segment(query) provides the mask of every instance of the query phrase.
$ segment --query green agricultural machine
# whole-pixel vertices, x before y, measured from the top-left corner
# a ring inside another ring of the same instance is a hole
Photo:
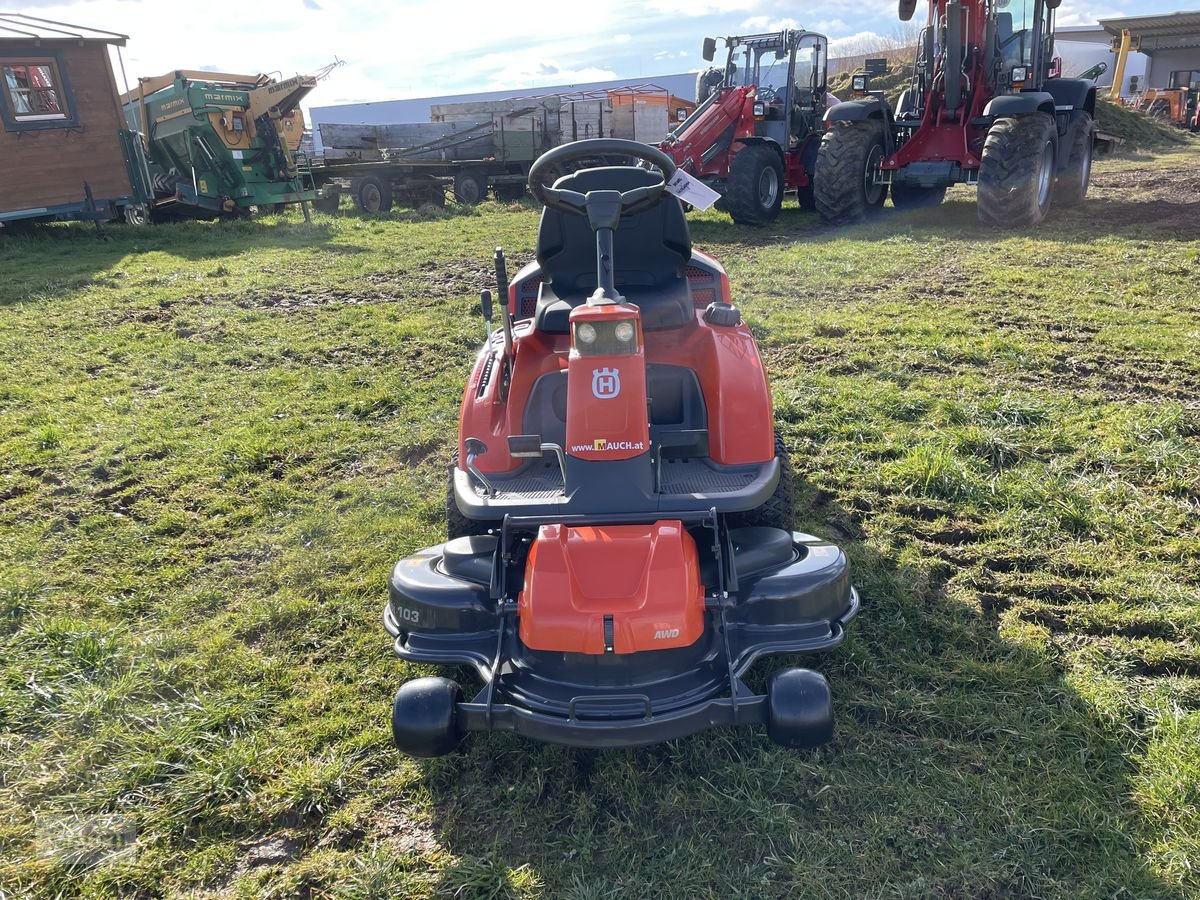
[[[278,211],[284,204],[312,202],[317,194],[296,160],[305,125],[299,102],[316,86],[319,76],[299,76],[278,82],[262,75],[245,76],[199,71],[179,70],[160,77],[139,79],[138,87],[121,97],[128,126],[141,136],[144,151],[130,176],[145,202],[127,209],[126,217],[133,222],[175,217],[211,217],[247,215],[253,206],[262,212]]]

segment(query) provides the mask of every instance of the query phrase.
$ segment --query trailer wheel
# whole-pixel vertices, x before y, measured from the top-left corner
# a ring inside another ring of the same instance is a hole
[[[453,188],[455,200],[462,204],[473,206],[483,201],[486,197],[488,183],[485,175],[475,172],[459,172],[454,177]]]
[[[392,206],[392,194],[390,184],[378,176],[371,175],[360,178],[354,188],[354,195],[356,203],[363,212],[370,213],[388,212]]]
[[[149,208],[143,204],[130,204],[123,207],[123,213],[126,223],[133,226],[144,226],[150,223],[150,215]]]
[[[919,209],[939,206],[943,203],[947,189],[946,187],[931,188],[902,184],[892,184],[891,189],[891,197],[894,207],[900,210]]]
[[[514,202],[523,198],[527,192],[527,188],[525,182],[506,182],[504,183],[498,183],[493,186],[493,191],[497,200],[504,202]]]
[[[814,178],[816,207],[825,223],[838,225],[854,223],[878,212],[884,204],[887,193],[887,185],[875,183],[875,174],[884,156],[883,125],[878,121],[836,124],[822,136]]]
[[[725,196],[725,204],[734,222],[745,225],[760,226],[768,224],[776,219],[780,211],[784,189],[784,175],[783,166],[777,153],[770,147],[759,144],[751,144],[736,153],[731,164]]]
[[[1006,228],[1028,227],[1041,224],[1051,207],[1055,177],[1056,141],[1057,131],[1053,119],[1044,112],[1021,117],[998,119],[989,130],[984,146],[979,176],[977,204],[979,219],[984,224]]]
[[[1089,189],[1094,150],[1094,127],[1091,115],[1085,112],[1080,112],[1071,144],[1068,166],[1059,175],[1055,183],[1054,202],[1065,207],[1079,206],[1084,200]]]

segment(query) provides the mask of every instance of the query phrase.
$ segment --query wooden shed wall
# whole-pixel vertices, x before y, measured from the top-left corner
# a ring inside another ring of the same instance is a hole
[[[84,199],[85,180],[98,200],[129,196],[131,191],[118,133],[123,126],[106,44],[97,43],[77,44],[42,41],[40,46],[4,42],[3,49],[32,57],[45,56],[48,49],[59,52],[79,122],[77,127],[9,132],[0,123],[0,212],[80,202]]]

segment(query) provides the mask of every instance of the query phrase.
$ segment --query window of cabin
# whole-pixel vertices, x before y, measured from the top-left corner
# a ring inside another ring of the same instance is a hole
[[[49,121],[69,118],[61,90],[61,82],[56,64],[53,60],[38,60],[32,59],[0,63],[0,81],[9,114],[16,123],[27,122]]]

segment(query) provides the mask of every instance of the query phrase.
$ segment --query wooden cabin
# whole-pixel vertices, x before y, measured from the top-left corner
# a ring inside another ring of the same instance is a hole
[[[126,36],[0,10],[0,224],[22,220],[85,219],[113,219],[132,203],[130,183],[122,133],[125,126],[108,46],[125,46]]]

